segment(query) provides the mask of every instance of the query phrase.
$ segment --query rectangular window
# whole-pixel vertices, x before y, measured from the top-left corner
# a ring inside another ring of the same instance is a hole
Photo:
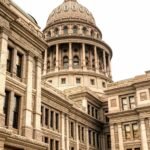
[[[80,125],[78,125],[78,137],[80,142],[81,137],[80,136],[81,131],[80,130]]]
[[[95,116],[97,120],[98,118],[98,111],[99,110],[95,109]]]
[[[43,127],[43,120],[44,112],[44,108],[45,107],[41,106],[41,124]]]
[[[122,109],[124,110],[128,110],[128,104],[126,96],[125,98],[122,98]]]
[[[57,113],[55,114],[56,118],[56,130],[60,129],[59,128],[59,114]]]
[[[94,107],[92,107],[92,117],[94,117]]]
[[[54,140],[52,139],[50,139],[50,150],[54,150]]]
[[[12,64],[12,58],[13,52],[13,48],[9,47],[7,49],[7,71],[10,72],[11,72]]]
[[[50,127],[53,128],[53,127],[54,123],[53,125],[54,121],[54,112],[52,111],[50,111]]]
[[[89,145],[91,145],[91,130],[88,131],[89,141]]]
[[[129,96],[129,101],[130,109],[134,109],[135,107],[135,100],[134,96]]]
[[[93,132],[93,146],[95,146],[95,132]]]
[[[76,83],[79,84],[81,83],[81,78],[76,78]]]
[[[110,150],[111,146],[111,140],[110,135],[107,135],[107,146]]]
[[[84,127],[82,127],[82,142],[84,142]]]
[[[19,53],[17,53],[16,64],[16,76],[20,78],[21,78],[22,74],[22,61],[23,55]]]
[[[7,121],[8,117],[8,107],[10,96],[10,92],[9,91],[5,91],[5,97],[3,105],[3,112],[5,115],[5,125],[8,126],[8,119]]]
[[[130,125],[126,125],[124,126],[125,128],[125,137],[127,140],[131,139],[131,132]]]
[[[61,84],[66,84],[66,78],[62,78],[61,80]]]
[[[94,79],[90,79],[90,81],[91,85],[95,85],[95,80]]]
[[[74,123],[72,121],[70,125],[71,129],[71,138],[74,138]]]
[[[135,123],[133,125],[132,123],[133,136],[134,139],[138,139],[139,138],[139,134],[138,130],[139,132],[138,125],[139,124]]]
[[[49,111],[46,107],[45,110],[45,125],[48,126],[48,121],[49,115]]]
[[[17,95],[16,96],[15,94],[14,99],[12,106],[13,120],[13,126],[12,124],[13,128],[14,128],[18,129],[19,123],[19,110],[21,97]]]
[[[44,143],[48,143],[48,137],[44,137]]]
[[[97,146],[99,149],[99,134],[97,134]]]
[[[88,105],[88,113],[90,116],[90,108],[91,108],[89,104]]]
[[[55,142],[56,150],[59,150],[59,141],[57,141]]]

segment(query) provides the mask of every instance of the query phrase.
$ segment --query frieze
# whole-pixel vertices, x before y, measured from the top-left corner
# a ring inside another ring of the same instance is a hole
[[[43,40],[43,36],[41,32],[38,30],[36,30],[34,26],[29,23],[27,23],[24,19],[20,18],[18,18],[17,21],[18,22],[24,27],[30,31],[35,35],[39,37],[39,38]]]

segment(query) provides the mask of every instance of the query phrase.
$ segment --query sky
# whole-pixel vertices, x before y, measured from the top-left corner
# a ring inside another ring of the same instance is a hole
[[[149,0],[78,0],[79,3],[83,5],[91,11],[96,21],[96,25],[98,26],[101,31],[103,35],[103,40],[112,48],[113,52],[113,56],[111,61],[112,65],[112,75],[114,81],[122,80],[133,77],[137,75],[144,74],[144,72],[150,70],[150,17]],[[26,12],[32,15],[37,21],[42,30],[45,27],[47,19],[52,10],[64,1],[62,0],[12,0],[17,4]]]

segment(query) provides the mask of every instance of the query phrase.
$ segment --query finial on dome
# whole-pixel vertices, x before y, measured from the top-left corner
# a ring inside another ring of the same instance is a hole
[[[72,1],[76,2],[78,0],[64,0],[65,2]]]

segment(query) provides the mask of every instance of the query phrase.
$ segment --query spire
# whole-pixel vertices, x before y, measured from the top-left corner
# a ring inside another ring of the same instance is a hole
[[[64,0],[65,2],[72,1],[76,2],[78,0]]]

